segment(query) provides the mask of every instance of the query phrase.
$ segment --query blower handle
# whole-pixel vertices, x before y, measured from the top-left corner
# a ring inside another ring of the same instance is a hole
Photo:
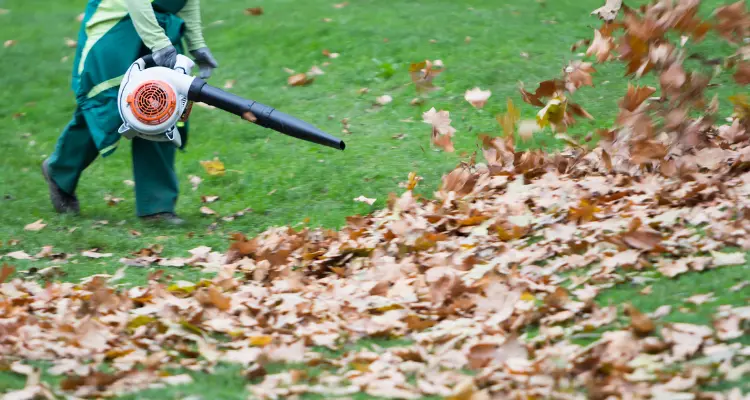
[[[146,55],[141,58],[144,62],[145,66],[144,69],[152,68],[157,66],[155,62],[152,54],[147,54],[149,55]]]
[[[200,78],[194,78],[188,93],[189,101],[201,102],[213,106],[241,117],[246,120],[261,126],[295,138],[330,147],[339,150],[345,150],[345,141],[328,134],[308,123],[288,115],[275,109],[252,100],[243,98],[210,85]]]

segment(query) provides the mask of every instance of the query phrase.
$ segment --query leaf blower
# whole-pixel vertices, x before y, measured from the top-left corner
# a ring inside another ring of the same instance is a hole
[[[179,54],[174,69],[156,66],[151,55],[135,61],[124,75],[118,94],[118,107],[123,123],[118,132],[124,137],[131,139],[137,137],[153,141],[170,141],[180,148],[183,143],[177,127],[178,122],[187,120],[194,102],[200,102],[234,114],[263,127],[300,139],[341,150],[345,150],[345,142],[326,133],[310,124],[255,101],[246,99],[209,85],[202,79],[190,75],[195,63],[189,58]]]

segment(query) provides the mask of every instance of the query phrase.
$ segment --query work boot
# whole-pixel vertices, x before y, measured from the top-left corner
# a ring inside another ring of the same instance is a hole
[[[75,195],[64,192],[54,181],[50,176],[48,170],[48,160],[45,160],[42,165],[42,173],[48,185],[50,195],[50,199],[57,213],[72,213],[76,214],[80,213],[80,207],[78,199]]]
[[[177,216],[174,212],[163,212],[141,217],[142,220],[152,222],[162,222],[167,223],[173,225],[181,225],[185,223],[185,221]]]

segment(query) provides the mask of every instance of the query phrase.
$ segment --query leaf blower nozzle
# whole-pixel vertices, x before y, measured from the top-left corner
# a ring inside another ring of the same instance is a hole
[[[188,95],[189,101],[201,102],[234,114],[263,127],[303,140],[341,150],[345,150],[345,144],[343,140],[332,136],[310,124],[279,111],[275,109],[252,100],[246,99],[210,85],[200,78],[195,78],[190,87]]]

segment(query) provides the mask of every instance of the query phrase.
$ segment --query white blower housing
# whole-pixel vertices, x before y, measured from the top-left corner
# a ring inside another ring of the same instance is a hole
[[[177,128],[177,123],[181,120],[187,120],[192,105],[188,100],[188,95],[191,85],[196,78],[190,75],[195,64],[189,57],[178,55],[174,71],[164,67],[154,67],[148,68],[146,61],[140,59],[133,64],[124,75],[118,94],[118,102],[119,112],[123,122],[118,131],[122,136],[128,138],[139,137],[152,141],[170,141],[180,148],[182,144],[182,139]]]

